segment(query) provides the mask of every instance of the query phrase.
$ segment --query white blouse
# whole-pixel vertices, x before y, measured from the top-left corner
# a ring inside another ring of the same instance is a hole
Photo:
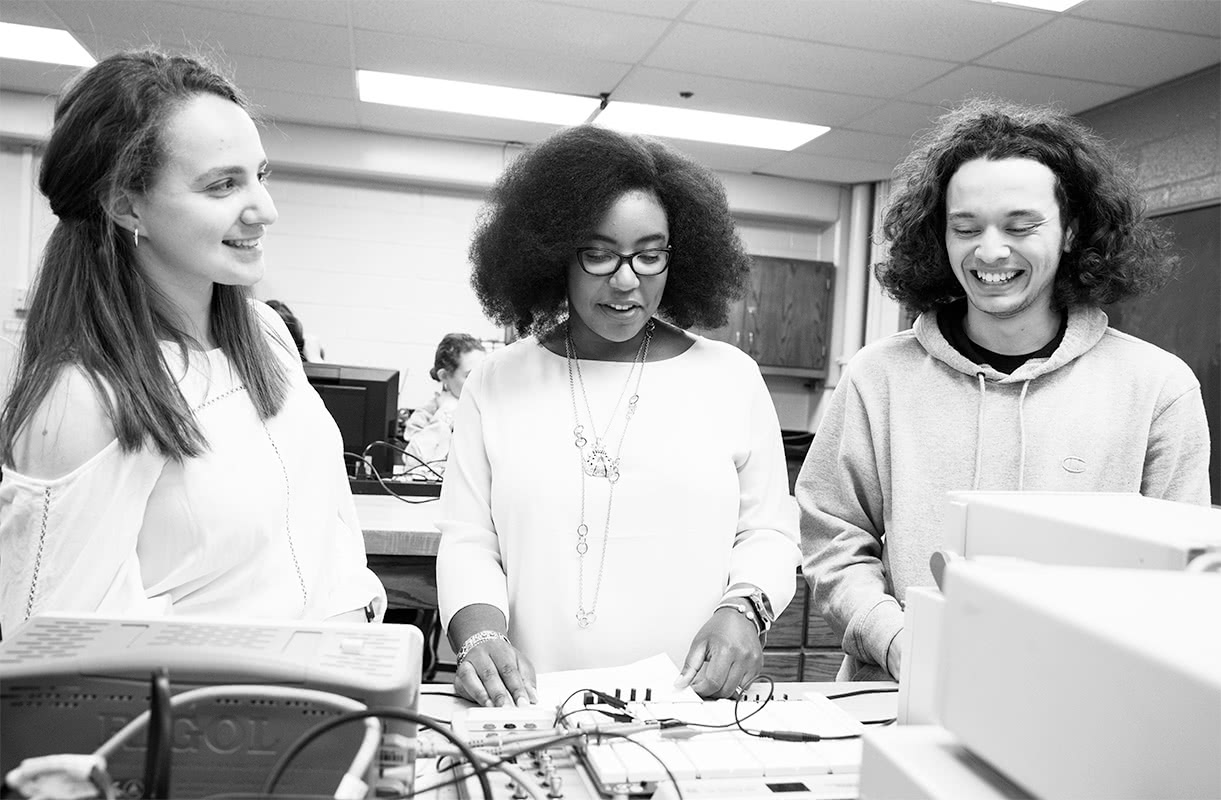
[[[184,366],[177,346],[164,346],[167,363],[180,366],[179,388],[194,412],[209,446],[201,456],[175,462],[148,446],[124,453],[116,439],[71,473],[52,480],[33,479],[6,467],[0,487],[0,623],[5,633],[39,612],[94,612],[124,616],[176,614],[319,620],[373,603],[378,615],[385,609],[385,590],[367,567],[363,541],[342,460],[342,443],[335,423],[306,378],[283,321],[266,305],[255,303],[275,353],[287,367],[291,385],[283,409],[273,418],[261,421],[243,385],[222,351],[193,352]]]
[[[614,487],[608,538],[604,536],[610,485],[604,478],[585,478],[585,522],[589,529],[587,554],[578,556],[576,529],[581,519],[581,467],[574,441],[573,394],[590,443],[593,439],[579,383],[571,389],[566,359],[543,348],[531,336],[489,356],[469,377],[459,402],[443,490],[437,575],[440,610],[445,626],[459,609],[476,602],[496,606],[507,615],[510,637],[540,671],[620,665],[665,651],[680,666],[694,638],[730,585],[745,581],[764,589],[778,615],[794,596],[799,557],[797,509],[787,490],[787,473],[776,412],[755,362],[734,347],[701,338],[679,356],[645,365],[637,409],[618,449],[629,389],[611,418],[631,364],[582,360],[581,373],[598,432],[608,428],[609,453],[621,457],[621,477]],[[580,603],[597,617],[587,629],[579,627],[576,616]]]

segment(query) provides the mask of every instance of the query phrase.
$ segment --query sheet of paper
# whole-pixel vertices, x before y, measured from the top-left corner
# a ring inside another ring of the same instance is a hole
[[[576,690],[593,689],[615,696],[617,691],[620,699],[644,701],[646,694],[655,702],[697,702],[701,699],[689,686],[676,690],[673,684],[681,671],[666,654],[659,654],[630,664],[616,667],[559,671],[539,674],[537,687],[540,703],[557,706]]]

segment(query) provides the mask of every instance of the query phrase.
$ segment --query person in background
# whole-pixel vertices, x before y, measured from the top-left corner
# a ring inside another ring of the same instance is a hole
[[[297,349],[300,358],[303,363],[310,360],[307,356],[305,338],[302,324],[287,305],[280,301],[273,299],[266,301],[267,306],[274,310],[280,317],[289,333],[293,342]]]
[[[730,300],[742,292],[750,269],[719,181],[707,170],[660,142],[580,125],[560,132],[517,158],[495,185],[471,246],[472,283],[487,315],[526,337],[491,354],[466,382],[458,405],[442,497],[437,578],[441,617],[458,657],[455,688],[474,702],[498,705],[535,699],[535,672],[619,665],[666,652],[682,667],[677,683],[708,697],[730,697],[752,682],[762,667],[762,633],[793,598],[798,557],[796,508],[789,495],[777,414],[755,361],[730,345],[688,334],[686,325],[724,325]]]
[[[795,486],[802,513],[803,571],[812,588],[814,608],[843,639],[842,680],[900,677],[902,602],[908,587],[934,584],[928,561],[940,544],[944,498],[949,490],[1034,490],[1138,492],[1151,497],[1207,504],[1209,439],[1199,381],[1178,357],[1109,327],[1102,305],[1150,291],[1162,284],[1175,265],[1163,232],[1143,216],[1141,196],[1114,152],[1078,122],[1055,110],[984,99],[969,102],[943,116],[896,171],[898,189],[883,220],[890,256],[875,267],[879,281],[895,299],[920,313],[912,328],[865,347],[852,359],[837,386]]]
[[[471,335],[463,333],[449,333],[442,338],[436,349],[430,377],[441,385],[439,390],[427,404],[413,411],[404,424],[402,436],[406,443],[406,473],[421,476],[443,474],[453,428],[453,414],[465,383],[472,370],[482,361],[486,354],[483,344]]]
[[[305,377],[297,349],[278,314],[251,298],[249,287],[264,276],[263,237],[278,215],[267,189],[268,162],[243,96],[225,77],[199,59],[147,50],[112,54],[81,75],[59,98],[38,182],[58,220],[48,242],[31,300],[17,376],[0,416],[0,619],[6,632],[41,612],[95,612],[119,616],[202,615],[322,620],[379,618],[385,605],[385,590],[366,566],[363,539],[346,479],[337,427]]]

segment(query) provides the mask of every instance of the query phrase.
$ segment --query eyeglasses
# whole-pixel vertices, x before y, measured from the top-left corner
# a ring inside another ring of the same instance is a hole
[[[596,276],[607,276],[616,273],[625,261],[639,278],[659,275],[666,270],[673,249],[668,246],[663,248],[653,248],[625,254],[603,248],[584,247],[577,249],[577,259],[582,269],[588,274]]]

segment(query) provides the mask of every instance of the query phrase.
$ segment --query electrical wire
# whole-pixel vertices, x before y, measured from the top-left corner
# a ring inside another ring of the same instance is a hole
[[[370,443],[366,446],[363,452],[363,457],[367,458],[370,450],[377,446],[385,447],[417,462],[417,466],[411,469],[425,468],[434,475],[437,481],[443,481],[443,475],[435,470],[432,466],[432,462],[425,461],[415,454],[393,443],[382,440],[378,440]]]
[[[835,694],[831,694],[825,695],[826,699],[835,700],[862,695],[884,693],[892,693],[900,691],[896,685],[895,687],[877,688],[864,689]]]
[[[261,794],[270,795],[291,762],[305,747],[332,729],[350,721],[362,719],[376,721],[380,718],[402,720],[436,731],[452,743],[473,765],[476,760],[473,749],[444,727],[434,724],[428,717],[409,710],[396,708],[367,708],[348,712],[318,724],[303,734],[285,751],[264,782]],[[486,768],[477,766],[475,773],[485,800],[494,800]]]
[[[389,495],[407,504],[418,504],[437,501],[438,497],[422,497],[410,498],[397,494],[393,489],[382,477],[380,473],[373,465],[370,459],[364,456],[348,451],[344,451],[343,455],[359,461],[365,465],[385,491]]]
[[[143,798],[170,798],[173,728],[172,695],[168,672],[163,666],[151,673],[150,682],[150,718],[145,755]]]
[[[367,708],[364,704],[338,694],[316,690],[267,685],[217,685],[185,691],[171,698],[170,705],[175,709],[188,703],[205,701],[217,698],[233,698],[284,699],[310,702],[352,714],[361,713]],[[381,741],[381,725],[376,716],[366,715],[367,722],[364,738],[345,775],[344,779],[361,781],[375,759]],[[122,728],[95,751],[95,756],[107,761],[131,738],[147,726],[152,715],[146,710]],[[342,719],[345,715],[333,719]]]

